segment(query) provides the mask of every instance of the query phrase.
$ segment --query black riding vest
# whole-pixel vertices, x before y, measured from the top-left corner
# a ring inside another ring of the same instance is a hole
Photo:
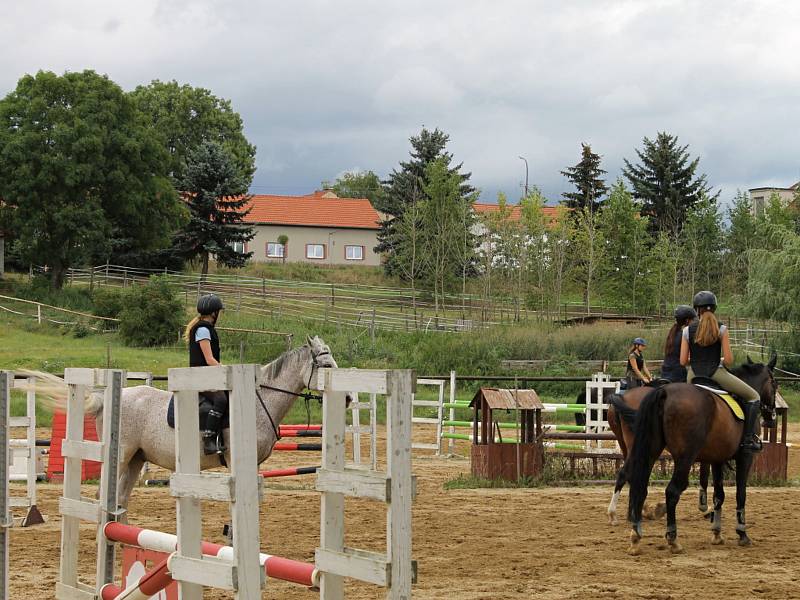
[[[689,326],[690,365],[695,375],[705,377],[711,377],[719,367],[720,363],[722,347],[720,338],[711,346],[701,346],[696,343],[695,338],[699,323],[695,322]]]
[[[631,352],[628,357],[628,363],[626,373],[627,376],[635,376],[634,372],[630,364],[630,358],[633,357],[635,358],[636,364],[639,371],[641,373],[644,366],[644,356],[635,352]]]
[[[220,359],[220,350],[219,339],[215,329],[214,325],[207,321],[201,320],[191,328],[189,335],[189,367],[202,366],[208,366],[199,343],[195,341],[196,330],[201,327],[205,327],[209,329],[211,337],[210,342],[212,355],[219,363]]]

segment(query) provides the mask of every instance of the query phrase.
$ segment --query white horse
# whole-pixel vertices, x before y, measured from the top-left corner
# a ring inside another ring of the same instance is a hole
[[[145,462],[149,462],[171,471],[175,470],[175,433],[167,424],[167,411],[171,393],[150,386],[137,386],[123,389],[121,403],[119,505],[125,508]],[[286,352],[274,361],[260,369],[258,393],[264,405],[255,396],[252,401],[257,403],[257,455],[259,464],[269,457],[277,440],[276,429],[302,391],[310,386],[318,368],[336,368],[337,364],[328,347],[320,337],[307,337],[307,344]],[[102,396],[93,393],[87,405],[87,414],[95,416],[98,434],[102,433]],[[201,456],[201,470],[222,466],[219,455]],[[225,445],[229,448],[229,429],[224,430]],[[226,454],[226,463],[231,458]]]

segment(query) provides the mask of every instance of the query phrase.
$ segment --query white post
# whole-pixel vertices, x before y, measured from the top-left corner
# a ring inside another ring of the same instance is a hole
[[[121,392],[126,373],[120,370],[66,369],[64,379],[68,387],[66,435],[62,443],[62,454],[64,458],[64,478],[63,495],[59,501],[59,510],[62,516],[61,555],[59,578],[56,584],[55,598],[59,600],[95,600],[99,589],[105,583],[110,583],[113,577],[114,555],[113,543],[107,541],[102,534],[103,526],[111,520],[116,520],[120,515],[117,504],[118,459]],[[78,565],[80,554],[79,536],[81,521],[87,521],[97,524],[97,570],[94,586],[79,582]],[[84,404],[87,390],[96,387],[105,388],[103,407],[103,442],[84,441]],[[81,460],[102,461],[100,496],[99,502],[81,496]]]
[[[0,371],[0,484],[3,488],[0,492],[0,600],[8,600],[9,570],[9,529],[11,525],[11,517],[9,507],[8,483],[9,469],[9,459],[10,455],[8,441],[8,426],[10,415],[11,388],[14,376],[12,371]]]
[[[27,391],[26,394],[26,416],[28,420],[27,435],[27,445],[28,449],[27,458],[27,495],[29,503],[29,511],[36,508],[37,502],[36,490],[37,472],[37,459],[38,453],[36,445],[36,403],[35,378],[26,378]]]
[[[323,424],[322,469],[333,471],[344,471],[344,445],[345,411],[341,410],[346,401],[346,393],[342,391],[334,391],[332,373],[329,371],[324,374],[325,384],[323,395]],[[343,493],[323,492],[321,496],[321,513],[320,548],[339,553],[344,552],[344,517],[345,501]],[[343,576],[328,572],[322,572],[320,579],[320,599],[325,600],[344,600]]]
[[[234,365],[228,366],[170,369],[168,388],[176,393],[176,469],[170,480],[170,489],[177,502],[177,552],[170,557],[168,565],[173,578],[178,582],[182,600],[202,600],[204,586],[234,591],[236,600],[254,600],[260,598],[263,580],[259,560],[259,511],[260,489],[256,449],[256,365]],[[229,474],[201,472],[198,392],[204,390],[230,391]],[[203,556],[201,552],[202,530],[200,500],[224,501],[230,504],[233,533],[232,561]]]
[[[370,428],[371,442],[370,446],[371,458],[371,470],[377,470],[377,394],[373,393],[370,393]]]
[[[412,448],[417,449],[430,449],[435,450],[435,454],[439,456],[441,449],[441,439],[443,408],[444,387],[445,383],[443,380],[431,379],[417,379],[416,386],[424,385],[438,388],[437,400],[417,400],[414,393],[412,396],[412,423],[426,425],[434,425],[436,438],[434,442],[412,442]],[[437,417],[418,417],[413,415],[413,407],[420,407],[435,408]]]
[[[390,372],[387,402],[387,471],[390,478],[390,501],[387,508],[387,556],[391,564],[391,587],[386,596],[394,600],[406,600],[411,598],[412,566],[411,551],[412,524],[411,519],[412,513],[411,508],[413,493],[413,486],[411,468],[411,443],[413,407],[404,399],[411,397],[414,391],[415,376],[412,370]]]
[[[451,405],[449,412],[449,420],[454,421],[456,416],[456,410],[453,405],[456,403],[456,370],[450,370],[450,390],[449,401]],[[451,437],[448,441],[448,454],[453,454],[455,447],[455,439]],[[449,433],[455,434],[455,426],[449,426]]]
[[[359,466],[361,463],[361,433],[360,410],[360,402],[358,394],[356,394],[354,399],[351,413],[352,415],[352,440],[353,462]]]

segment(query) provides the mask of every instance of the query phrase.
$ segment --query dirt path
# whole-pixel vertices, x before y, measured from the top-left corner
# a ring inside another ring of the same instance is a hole
[[[692,599],[800,598],[800,570],[796,567],[800,549],[800,488],[755,488],[750,491],[747,514],[754,546],[743,550],[735,544],[734,492],[729,487],[724,513],[724,531],[729,542],[720,547],[711,547],[708,525],[696,512],[696,491],[689,489],[679,507],[679,533],[686,553],[674,557],[663,546],[663,523],[646,523],[642,557],[627,557],[627,527],[606,525],[605,511],[611,491],[609,486],[515,490],[443,490],[443,483],[470,468],[467,460],[420,457],[414,464],[419,493],[414,509],[413,554],[419,565],[419,581],[414,590],[414,598],[451,600],[531,598],[552,599]],[[269,482],[262,508],[261,530],[262,546],[272,553],[310,562],[319,534],[319,496],[311,490],[314,481],[298,477]],[[50,519],[44,526],[11,530],[11,599],[51,600],[58,569],[60,521],[56,513],[60,485],[40,484],[41,508]],[[130,512],[132,524],[174,532],[174,502],[167,489],[138,487],[134,492]],[[378,504],[348,501],[347,545],[380,550],[384,515]],[[221,528],[227,517],[221,505],[204,505],[205,538],[222,543]],[[292,600],[314,598],[316,594],[292,585],[271,580],[262,597]],[[316,464],[317,456],[306,453],[282,453],[269,460],[269,468]],[[86,526],[82,535],[84,573],[93,572],[93,528]],[[371,586],[349,583],[346,597],[356,599],[383,598],[382,590]],[[800,472],[800,453],[792,448],[790,471],[796,478]],[[792,440],[800,447],[800,426],[792,426]],[[226,594],[207,592],[206,598],[229,598]],[[95,488],[86,485],[85,495],[92,496]],[[653,488],[652,496],[661,496],[663,488]],[[628,504],[624,493],[619,508]]]

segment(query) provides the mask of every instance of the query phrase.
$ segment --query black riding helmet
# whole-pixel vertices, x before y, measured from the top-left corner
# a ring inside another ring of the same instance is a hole
[[[220,297],[215,294],[208,294],[200,297],[197,303],[197,311],[201,316],[210,315],[224,309],[223,303]]]
[[[681,323],[688,319],[694,319],[698,316],[696,312],[691,306],[685,305],[680,305],[675,308],[674,315],[676,322]]]
[[[693,306],[695,310],[701,307],[709,308],[712,312],[716,309],[717,301],[715,294],[710,291],[701,291],[696,293],[693,299]]]

